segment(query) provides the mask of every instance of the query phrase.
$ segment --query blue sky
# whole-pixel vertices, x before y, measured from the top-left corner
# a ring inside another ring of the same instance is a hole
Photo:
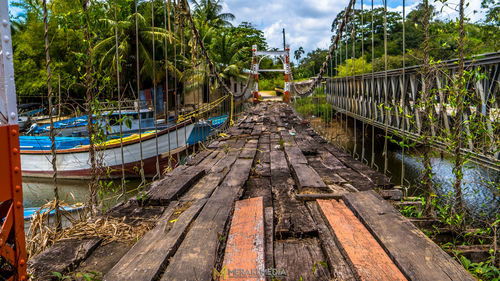
[[[237,25],[244,20],[252,23],[258,28],[263,30],[268,42],[269,46],[278,48],[282,47],[282,29],[285,28],[287,35],[287,42],[290,44],[292,52],[302,45],[307,52],[317,48],[328,48],[331,34],[330,31],[331,23],[338,13],[348,5],[348,0],[237,0],[223,0],[224,11],[232,13],[237,17],[233,24]],[[439,17],[446,18],[454,18],[458,13],[451,8],[456,7],[457,0],[448,0],[449,7],[444,7],[439,3],[434,3],[430,2],[443,12]],[[473,10],[480,10],[480,0],[469,0],[470,4],[466,11],[466,16],[470,17],[473,22],[481,19],[483,13],[474,13]],[[388,6],[390,10],[402,12],[402,0],[388,0]],[[421,1],[415,0],[406,0],[405,7],[408,12],[415,7]],[[374,0],[374,6],[383,6],[383,0]],[[365,9],[371,7],[371,0],[364,0]],[[361,7],[361,1],[358,0],[356,4],[357,9]]]

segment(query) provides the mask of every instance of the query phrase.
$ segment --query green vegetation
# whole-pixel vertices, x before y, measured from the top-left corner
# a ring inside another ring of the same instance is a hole
[[[365,8],[364,12],[356,8],[351,21],[347,26],[347,37],[345,31],[338,51],[334,56],[332,68],[338,71],[334,76],[344,76],[340,72],[346,70],[345,63],[347,56],[348,62],[347,69],[352,70],[349,59],[356,58],[356,67],[359,71],[363,68],[358,66],[358,62],[361,66],[362,48],[363,44],[365,62],[372,65],[375,72],[385,70],[384,43],[384,8],[374,8],[374,58],[372,62],[372,42],[371,21],[372,13],[370,8]],[[483,22],[474,23],[466,21],[464,26],[466,36],[464,40],[464,53],[466,57],[500,50],[500,35],[499,12],[500,8],[498,1],[488,0],[483,0],[483,7],[488,9],[487,19]],[[439,12],[431,6],[431,17],[429,29],[429,55],[434,61],[454,59],[458,57],[459,21],[454,19],[443,20],[438,17]],[[424,8],[421,3],[417,8],[406,15],[405,24],[405,47],[407,51],[405,62],[406,66],[423,64],[424,50],[424,26],[423,22]],[[402,68],[403,64],[402,50],[403,42],[402,29],[403,31],[402,13],[387,11],[387,51],[388,69]],[[295,53],[295,59],[299,62],[294,71],[295,80],[315,76],[321,67],[327,54],[327,50],[316,49],[303,56],[300,47]],[[332,30],[336,32],[338,27],[344,16],[344,12],[340,12],[332,23]],[[352,26],[355,26],[354,41],[351,35]],[[355,48],[353,56],[353,42]],[[365,73],[372,70],[365,69]],[[361,73],[356,70],[357,74]]]
[[[88,18],[91,42],[85,42],[84,25],[86,21],[81,2],[74,0],[55,0],[49,2],[48,31],[52,73],[52,84],[57,85],[60,77],[63,103],[83,103],[86,95],[85,73],[87,60],[86,49],[89,44],[91,49],[91,66],[94,71],[93,78],[99,99],[116,99],[117,79],[117,66],[119,71],[120,89],[126,98],[132,98],[136,89],[136,79],[137,53],[139,54],[140,88],[149,88],[156,84],[164,84],[168,82],[169,88],[188,89],[203,88],[204,92],[216,81],[206,75],[208,68],[182,10],[182,4],[166,6],[166,1],[153,1],[154,13],[152,13],[151,1],[139,1],[136,14],[135,0],[101,1],[89,1]],[[262,31],[258,30],[249,23],[245,22],[233,27],[230,22],[235,17],[231,14],[221,13],[222,7],[220,1],[210,0],[193,1],[192,11],[194,22],[212,60],[226,83],[231,79],[245,81],[248,75],[244,70],[250,65],[251,55],[251,47],[254,43],[261,49],[265,49],[267,45]],[[42,2],[35,0],[17,0],[11,4],[23,10],[12,23],[15,73],[17,91],[21,101],[46,101],[47,89],[45,64],[43,16]],[[117,57],[116,44],[119,51]]]

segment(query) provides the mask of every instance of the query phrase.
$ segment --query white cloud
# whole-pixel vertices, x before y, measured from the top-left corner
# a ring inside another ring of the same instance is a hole
[[[330,30],[332,21],[348,4],[348,0],[339,1],[327,0],[251,0],[223,0],[224,11],[233,13],[236,17],[234,24],[238,24],[243,21],[250,22],[263,31],[270,48],[282,48],[282,29],[286,28],[286,37],[292,51],[302,46],[307,52],[317,48],[328,48],[331,34]],[[443,19],[457,17],[459,13],[449,7],[456,7],[459,0],[447,0],[447,6],[443,7],[443,3],[430,1],[432,5],[435,5],[438,11],[442,9],[442,13],[438,16]],[[469,0],[470,3],[465,15],[475,22],[484,17],[484,11],[474,14],[474,10],[481,11],[480,0]],[[388,0],[388,10],[402,12],[402,0]],[[421,0],[406,0],[405,5],[407,14],[419,4]],[[364,9],[371,9],[371,0],[364,0]],[[382,0],[375,0],[375,7],[381,7]],[[360,1],[357,1],[356,7],[361,8]]]

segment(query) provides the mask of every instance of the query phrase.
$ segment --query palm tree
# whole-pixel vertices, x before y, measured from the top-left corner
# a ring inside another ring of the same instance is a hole
[[[301,57],[305,52],[303,48],[304,47],[298,47],[300,48],[294,51],[294,56],[298,63],[298,61],[299,61]]]
[[[244,68],[249,66],[251,58],[245,55],[251,51],[251,47],[245,46],[227,32],[223,31],[218,36],[214,38],[210,49],[213,50],[211,57],[212,57],[217,69],[224,80],[228,81],[231,77],[239,81],[243,81],[248,78],[243,73]]]
[[[126,77],[135,77],[136,67],[135,65],[137,48],[139,53],[140,76],[143,83],[159,83],[165,79],[165,63],[168,65],[169,75],[180,75],[179,70],[174,68],[174,64],[170,61],[165,62],[164,54],[165,42],[172,40],[175,45],[178,41],[173,34],[162,28],[156,27],[152,28],[150,24],[140,13],[137,13],[138,33],[138,40],[136,43],[136,14],[134,13],[121,20],[103,19],[99,21],[109,28],[108,37],[100,41],[95,45],[93,55],[93,60],[101,71],[112,76],[116,76],[116,39],[115,27],[117,27],[118,32],[118,50],[120,61],[121,74]],[[154,62],[152,53],[153,37],[156,54]],[[152,74],[154,69],[155,75]],[[156,77],[156,81],[152,80]]]
[[[221,3],[220,5],[220,0],[193,0],[194,8],[194,17],[201,20],[208,22],[212,26],[218,28],[225,27],[229,27],[233,25],[229,22],[234,20],[235,16],[230,13],[221,13],[223,9]]]

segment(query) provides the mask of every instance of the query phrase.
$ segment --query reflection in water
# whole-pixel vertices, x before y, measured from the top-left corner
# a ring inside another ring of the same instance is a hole
[[[464,169],[463,190],[465,202],[473,212],[494,215],[500,213],[500,199],[499,193],[500,172],[468,162]],[[372,154],[371,127],[365,125],[365,133],[364,144],[362,140],[362,123],[358,121],[356,133],[351,119],[346,129],[345,116],[342,121],[334,119],[332,123],[325,127],[320,118],[311,119],[311,126],[324,135],[326,134],[333,144],[346,148],[350,154],[355,150],[355,158],[369,165],[372,160]],[[454,180],[452,159],[437,153],[432,160],[434,175],[433,179],[438,195],[447,195],[453,192],[452,184]],[[405,152],[404,163],[405,174],[404,178],[408,196],[419,196],[421,192],[418,187],[420,182],[423,169],[420,155],[421,151],[414,149],[411,153]],[[387,155],[388,163],[388,175],[394,184],[401,185],[402,164],[403,158],[400,146],[389,142]],[[374,144],[374,168],[383,172],[384,166],[384,132],[376,129]],[[365,157],[361,159],[363,148]]]
[[[29,178],[23,177],[23,191],[24,207],[39,207],[54,199],[53,187],[53,183],[52,179],[38,178]],[[68,204],[83,203],[88,199],[88,180],[65,180],[59,179],[58,182],[59,195],[61,200]],[[140,182],[136,180],[127,181],[127,190],[132,192],[127,193],[125,197],[119,198],[122,200],[130,198],[137,193],[132,191],[136,189]],[[112,206],[118,203],[118,197],[121,191],[118,188],[116,193],[105,196],[105,206]],[[121,184],[119,179],[112,184],[117,187]]]

